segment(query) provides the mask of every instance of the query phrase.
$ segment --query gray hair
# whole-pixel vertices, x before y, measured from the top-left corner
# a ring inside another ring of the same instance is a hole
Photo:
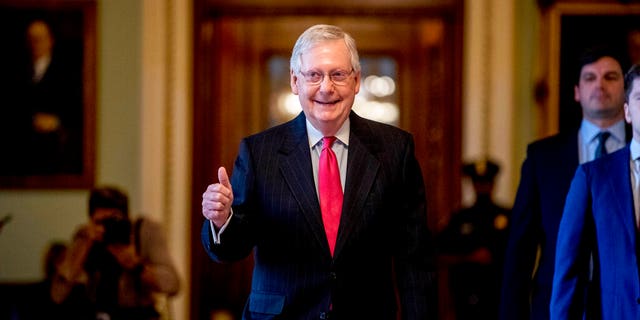
[[[343,39],[350,53],[352,67],[356,73],[360,72],[361,67],[360,66],[359,56],[354,38],[337,26],[323,24],[319,24],[309,28],[301,34],[294,45],[290,61],[290,69],[296,73],[300,72],[301,64],[300,58],[302,54],[313,47],[317,44],[324,41],[339,40]]]

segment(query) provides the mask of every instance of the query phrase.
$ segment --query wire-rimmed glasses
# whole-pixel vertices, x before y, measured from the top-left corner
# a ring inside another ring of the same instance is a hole
[[[348,80],[354,71],[353,68],[350,71],[340,70],[331,71],[328,75],[330,79],[333,84],[339,86],[343,86],[347,84]],[[317,85],[321,84],[324,79],[326,74],[316,70],[311,70],[306,72],[300,71],[299,72],[303,77],[305,81],[308,85]]]

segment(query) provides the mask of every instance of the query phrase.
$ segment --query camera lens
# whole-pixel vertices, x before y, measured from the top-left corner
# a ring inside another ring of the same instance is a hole
[[[103,242],[106,244],[129,244],[131,239],[130,240],[131,232],[131,222],[127,219],[111,218],[103,220],[102,225],[104,226],[105,232],[103,238]]]

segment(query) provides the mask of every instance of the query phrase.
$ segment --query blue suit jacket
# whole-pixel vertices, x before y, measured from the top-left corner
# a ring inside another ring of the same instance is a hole
[[[520,182],[509,222],[509,238],[506,250],[500,309],[500,318],[504,320],[548,319],[554,266],[556,251],[556,237],[565,202],[565,198],[579,161],[577,138],[577,130],[567,134],[561,134],[540,140],[529,145],[526,158],[522,165]],[[536,271],[532,278],[539,248],[540,253]]]
[[[242,140],[231,178],[234,193],[233,216],[221,237],[221,245],[213,244],[209,224],[206,220],[202,230],[203,244],[210,257],[217,261],[233,261],[247,256],[253,249],[255,263],[250,297],[244,312],[244,319],[316,319],[325,317],[331,308],[332,317],[343,319],[396,319],[397,308],[394,288],[397,284],[404,319],[428,319],[436,314],[432,244],[427,226],[425,195],[421,171],[414,155],[413,139],[409,134],[396,128],[360,118],[353,111],[350,116],[351,126],[343,208],[334,257],[330,253],[324,230],[313,175],[304,114],[287,123]]]
[[[630,175],[630,151],[628,146],[610,155],[582,165],[577,169],[568,194],[558,236],[553,293],[550,311],[552,319],[580,319],[584,310],[584,289],[588,281],[589,260],[590,252],[594,254],[594,281],[599,299],[593,302],[601,311],[602,319],[640,319],[640,283],[637,260],[637,235]]]

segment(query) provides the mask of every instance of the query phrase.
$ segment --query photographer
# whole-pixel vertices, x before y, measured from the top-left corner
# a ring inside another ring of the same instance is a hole
[[[73,242],[60,270],[60,277],[65,281],[59,281],[53,299],[57,301],[64,301],[74,284],[81,283],[85,284],[88,297],[96,309],[96,318],[115,320],[134,319],[138,320],[159,319],[160,315],[156,307],[156,297],[160,294],[171,296],[178,292],[179,284],[177,273],[169,255],[163,231],[160,225],[144,217],[133,220],[129,218],[127,196],[121,191],[112,187],[104,187],[91,190],[89,202],[89,214],[90,220],[87,224],[80,226],[74,237]]]

